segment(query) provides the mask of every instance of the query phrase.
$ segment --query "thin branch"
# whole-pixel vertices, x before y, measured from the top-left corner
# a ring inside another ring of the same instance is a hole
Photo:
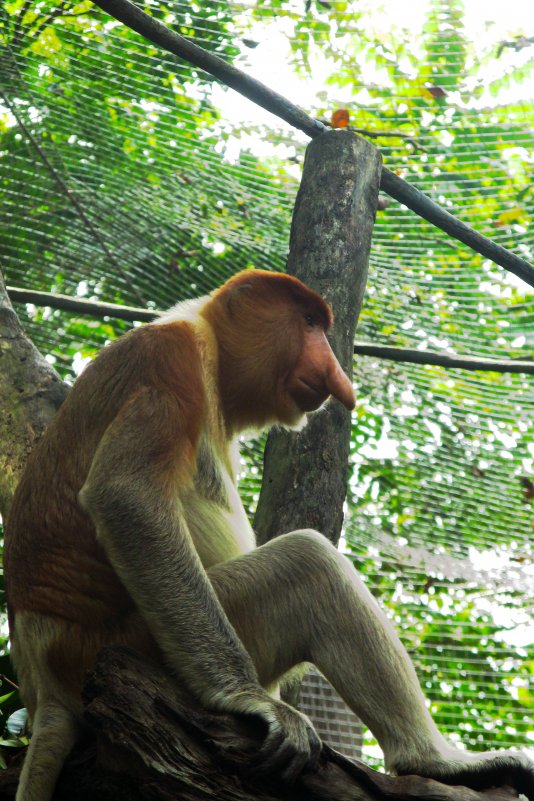
[[[11,45],[16,49],[22,38],[22,33],[23,19],[28,11],[29,11],[33,3],[33,0],[26,0],[18,15],[17,16],[11,40]]]
[[[451,356],[447,354],[415,350],[382,345],[374,345],[357,342],[354,346],[354,353],[401,362],[407,362],[425,365],[434,365],[452,368],[510,373],[534,374],[534,361],[522,360],[497,360],[479,357],[465,356]],[[160,316],[162,312],[89,300],[58,294],[13,287],[7,287],[7,291],[12,302],[31,303],[37,306],[45,306],[79,314],[85,314],[100,318],[107,317],[129,321],[151,322]]]
[[[373,130],[365,128],[361,128],[352,126],[348,126],[348,129],[356,133],[371,139],[388,138],[399,138],[404,140],[411,144],[414,148],[423,152],[428,153],[428,148],[420,144],[416,136],[396,130],[387,131],[381,130]]]
[[[14,302],[29,303],[42,307],[49,307],[80,314],[86,314],[98,318],[111,317],[130,322],[138,321],[149,322],[160,316],[160,312],[120,305],[103,303],[97,301],[78,298],[60,294],[29,290],[13,287],[6,287],[10,299]]]
[[[415,364],[441,366],[449,369],[454,368],[476,371],[489,371],[501,373],[509,373],[534,374],[534,360],[497,360],[481,357],[453,355],[428,351],[381,345],[374,345],[360,342],[356,342],[354,346],[354,353],[399,362],[406,362]]]
[[[326,129],[323,123],[311,117],[301,109],[257,80],[174,32],[127,0],[94,0],[97,6],[153,43],[209,73],[228,86],[313,138]],[[382,169],[381,188],[393,197],[442,230],[516,275],[534,288],[534,267],[523,259],[470,228],[387,168]]]
[[[39,34],[57,18],[64,16],[63,12],[68,6],[66,0],[63,0],[52,12],[44,17],[31,31],[32,38],[37,38]]]
[[[18,685],[12,681],[9,677],[4,674],[0,674],[0,681],[3,683],[9,684],[10,686],[14,688],[14,690],[18,690],[19,689],[19,685]]]

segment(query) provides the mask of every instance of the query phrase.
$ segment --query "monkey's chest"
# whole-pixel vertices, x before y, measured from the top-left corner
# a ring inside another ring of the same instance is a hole
[[[197,551],[205,568],[231,559],[255,549],[255,537],[236,488],[229,474],[221,472],[218,474],[217,491],[213,493],[213,484],[205,487],[200,480],[183,500],[187,523]]]

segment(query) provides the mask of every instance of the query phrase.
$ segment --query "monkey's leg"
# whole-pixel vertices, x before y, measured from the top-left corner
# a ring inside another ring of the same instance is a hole
[[[79,730],[75,716],[61,704],[53,701],[48,701],[38,705],[33,726],[33,732],[22,769],[15,801],[48,801],[52,796],[56,781],[65,759],[75,743]]]
[[[403,756],[435,753],[434,739],[440,737],[429,715],[409,658],[389,622],[350,564],[323,536],[312,531],[300,531],[280,537],[251,553],[210,569],[208,574],[227,614],[254,661],[262,684],[269,685],[298,663],[305,661],[313,662],[325,675],[349,705],[372,730],[385,752],[389,766],[397,766]]]
[[[59,681],[50,670],[48,658],[51,644],[57,643],[65,622],[26,612],[17,612],[12,633],[12,655],[17,671],[21,694],[32,722],[32,734],[20,777],[15,801],[48,801],[52,798],[55,785],[65,759],[79,736],[82,711],[82,700]]]
[[[210,569],[208,574],[228,616],[255,662],[261,682],[267,687],[295,665],[304,661],[315,663],[348,704],[372,731],[382,747],[388,769],[401,773],[414,772],[452,782],[486,787],[494,783],[511,783],[534,799],[534,772],[528,760],[518,754],[471,754],[457,750],[442,737],[430,716],[412,664],[394,629],[349,562],[319,533],[307,530],[284,535],[251,553]]]

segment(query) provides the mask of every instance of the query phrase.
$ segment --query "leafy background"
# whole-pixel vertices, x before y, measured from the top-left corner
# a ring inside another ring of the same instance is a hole
[[[0,7],[0,265],[8,284],[151,308],[162,308],[210,289],[238,270],[249,267],[284,270],[290,221],[306,143],[304,136],[215,83],[202,72],[158,50],[87,2],[13,0]],[[534,638],[532,634],[534,459],[534,377],[413,366],[359,357],[354,365],[357,392],[344,546],[402,631],[441,729],[468,747],[533,746]],[[521,0],[481,4],[476,0],[413,0],[410,13],[391,1],[267,0],[263,3],[150,1],[142,7],[171,28],[255,74],[326,122],[336,109],[348,109],[353,128],[366,130],[383,152],[385,163],[469,224],[533,262],[534,14]],[[499,358],[531,358],[534,341],[534,294],[524,283],[456,243],[394,201],[377,215],[366,298],[358,331],[359,340]],[[128,328],[126,324],[21,304],[16,308],[33,340],[69,382],[102,345]],[[246,444],[241,489],[252,514],[261,481],[261,443]],[[17,704],[7,682],[0,706],[7,715]],[[379,755],[368,736],[367,754]],[[5,655],[0,667],[10,676]]]

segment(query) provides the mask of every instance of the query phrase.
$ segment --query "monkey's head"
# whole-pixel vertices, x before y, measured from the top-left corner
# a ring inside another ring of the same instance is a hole
[[[326,334],[332,324],[332,313],[325,301],[296,278],[279,273],[255,270],[248,270],[237,274],[211,296],[202,313],[212,326],[218,343],[219,369],[219,387],[224,416],[229,427],[235,431],[277,423],[296,426],[305,413],[317,410],[331,394],[351,410],[355,401],[351,383],[339,364],[328,342]]]

